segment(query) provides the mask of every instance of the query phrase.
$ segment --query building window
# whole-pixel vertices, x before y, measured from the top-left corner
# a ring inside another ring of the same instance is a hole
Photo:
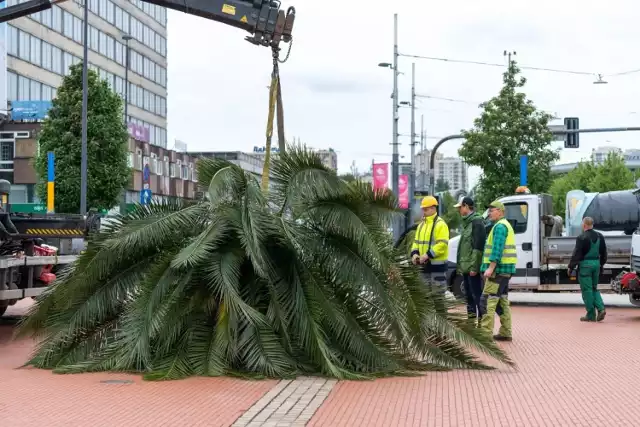
[[[5,162],[13,161],[14,157],[14,141],[2,141],[0,144],[0,161]]]

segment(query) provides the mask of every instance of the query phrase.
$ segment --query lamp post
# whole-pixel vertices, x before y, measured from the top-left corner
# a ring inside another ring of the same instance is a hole
[[[130,51],[129,42],[133,37],[127,34],[123,34],[122,38],[125,42],[125,85],[124,108],[124,118],[125,126],[129,125],[128,124],[128,114],[129,92],[129,79],[130,57]]]
[[[80,214],[85,215],[87,211],[87,184],[88,174],[87,169],[88,165],[87,152],[87,121],[88,99],[88,16],[89,0],[84,0],[83,21],[83,55],[82,78],[82,102],[81,125],[82,129],[81,134],[81,181],[80,204]]]
[[[132,38],[132,36],[128,34],[123,34],[121,38],[125,43],[125,68],[124,91],[124,124],[128,131],[128,121],[129,87],[129,79],[130,57],[130,49],[129,42]],[[127,210],[127,200],[126,198],[127,190],[126,186],[122,191],[120,206],[120,213],[125,214]]]
[[[398,96],[398,59],[399,55],[398,50],[398,14],[394,14],[394,44],[393,63],[380,63],[378,66],[392,69],[393,73],[392,114],[393,119],[392,124],[392,170],[391,174],[392,186],[392,192],[398,197],[399,162],[398,141],[398,122],[399,116],[398,111],[399,107]],[[400,235],[400,225],[398,221],[395,221],[393,228],[394,241],[398,239]]]

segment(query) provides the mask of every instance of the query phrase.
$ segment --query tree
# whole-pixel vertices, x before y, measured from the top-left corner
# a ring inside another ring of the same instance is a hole
[[[590,190],[594,192],[605,192],[632,189],[636,188],[633,173],[626,167],[624,156],[618,153],[613,152],[609,154],[602,164],[597,166],[595,175],[590,182]]]
[[[575,169],[564,175],[555,179],[550,187],[549,192],[553,200],[554,214],[564,217],[566,206],[566,195],[569,191],[576,190],[581,190],[587,192],[591,192],[591,182],[596,172],[596,166],[590,162],[580,162]]]
[[[556,215],[564,216],[566,207],[566,194],[572,190],[581,190],[587,192],[604,192],[631,189],[636,188],[633,174],[625,165],[624,157],[618,153],[610,153],[602,164],[595,165],[591,162],[580,162],[577,167],[565,175],[555,179],[550,187],[549,192],[553,197],[554,211]]]
[[[552,135],[548,128],[549,114],[539,111],[520,89],[526,85],[526,79],[519,76],[520,71],[515,61],[512,61],[508,69],[503,75],[503,86],[499,94],[479,106],[484,109],[479,118],[475,118],[473,129],[461,131],[465,141],[458,153],[467,164],[481,167],[483,171],[478,183],[477,194],[479,204],[484,205],[499,197],[513,193],[520,180],[520,155],[528,155],[528,186],[533,193],[547,192],[550,185],[550,167],[559,157],[558,152],[550,148]]]
[[[441,206],[442,217],[445,221],[449,227],[450,231],[454,231],[458,229],[461,223],[461,217],[458,210],[453,207],[456,203],[455,198],[447,191],[445,191],[441,199],[442,207]]]
[[[351,182],[356,181],[357,178],[351,173],[347,173],[345,174],[341,174],[340,173],[339,178],[346,182]]]
[[[148,379],[175,379],[195,375],[213,376],[231,374],[277,377],[316,374],[339,378],[363,378],[432,369],[488,367],[465,347],[471,346],[509,364],[513,364],[487,333],[474,327],[461,312],[441,309],[450,304],[442,294],[430,292],[402,250],[394,248],[387,228],[393,216],[400,213],[391,191],[373,193],[371,185],[357,181],[348,185],[322,164],[318,156],[300,147],[290,147],[273,162],[271,190],[265,195],[253,175],[230,163],[216,159],[200,159],[197,164],[199,183],[209,197],[189,206],[167,203],[136,206],[132,213],[114,218],[105,231],[94,236],[79,260],[39,297],[19,329],[20,334],[42,337],[29,365],[64,373],[94,371],[138,371]]]
[[[442,178],[438,178],[436,182],[435,189],[436,193],[447,192],[451,189],[450,188],[449,182]]]
[[[88,79],[88,106],[87,151],[88,157],[87,204],[88,208],[109,209],[118,203],[122,190],[128,183],[130,176],[130,170],[127,163],[128,149],[127,145],[128,133],[123,121],[122,100],[94,71],[89,70]],[[46,200],[47,188],[47,153],[53,151],[55,155],[55,208],[57,212],[75,213],[80,210],[81,125],[82,95],[82,64],[75,64],[70,69],[70,74],[64,77],[47,119],[43,123],[39,138],[39,154],[35,161],[35,167],[38,178],[37,193],[41,199]]]

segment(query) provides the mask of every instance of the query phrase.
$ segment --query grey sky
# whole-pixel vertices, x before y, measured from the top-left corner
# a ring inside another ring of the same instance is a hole
[[[287,0],[283,6],[295,5],[297,13],[291,59],[281,66],[287,138],[297,137],[314,148],[333,147],[338,153],[339,170],[346,172],[354,159],[361,171],[369,167],[371,161],[390,161],[392,71],[376,67],[379,62],[391,61],[393,13],[398,12],[400,53],[497,63],[504,63],[503,50],[516,51],[520,65],[591,72],[594,76],[526,70],[528,96],[542,109],[564,116],[580,116],[581,128],[640,125],[640,73],[615,77],[610,74],[640,68],[640,59],[635,54],[640,36],[640,7],[630,0],[613,0],[607,3],[571,0],[555,1],[506,0],[429,2],[421,0],[319,2],[307,0]],[[169,142],[176,138],[186,142],[190,150],[252,150],[253,145],[263,146],[270,74],[270,50],[245,43],[243,31],[170,11],[168,32],[169,77]],[[437,137],[455,133],[470,126],[478,111],[475,105],[498,93],[503,68],[416,60],[417,93],[468,101],[464,103],[420,99],[417,121],[423,113],[430,147]],[[630,133],[581,135],[581,151],[562,152],[562,161],[575,161],[588,156],[592,148],[608,144],[632,149],[640,135]],[[409,101],[411,58],[400,58],[400,99]],[[401,108],[400,133],[410,133],[409,109]],[[454,155],[461,142],[452,142],[442,148],[445,155]],[[604,74],[608,85],[592,85],[596,73]],[[408,138],[401,138],[400,153],[408,158]]]

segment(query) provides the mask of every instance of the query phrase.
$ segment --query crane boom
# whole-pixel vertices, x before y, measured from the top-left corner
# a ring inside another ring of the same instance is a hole
[[[281,3],[276,0],[142,0],[142,1],[211,20],[244,30],[250,33],[245,39],[253,44],[277,48],[281,41],[287,43],[291,42],[293,24],[295,17],[295,10],[291,6],[286,12],[280,9]],[[0,10],[0,23],[6,22],[51,8],[53,4],[59,3],[66,0],[32,0]]]

